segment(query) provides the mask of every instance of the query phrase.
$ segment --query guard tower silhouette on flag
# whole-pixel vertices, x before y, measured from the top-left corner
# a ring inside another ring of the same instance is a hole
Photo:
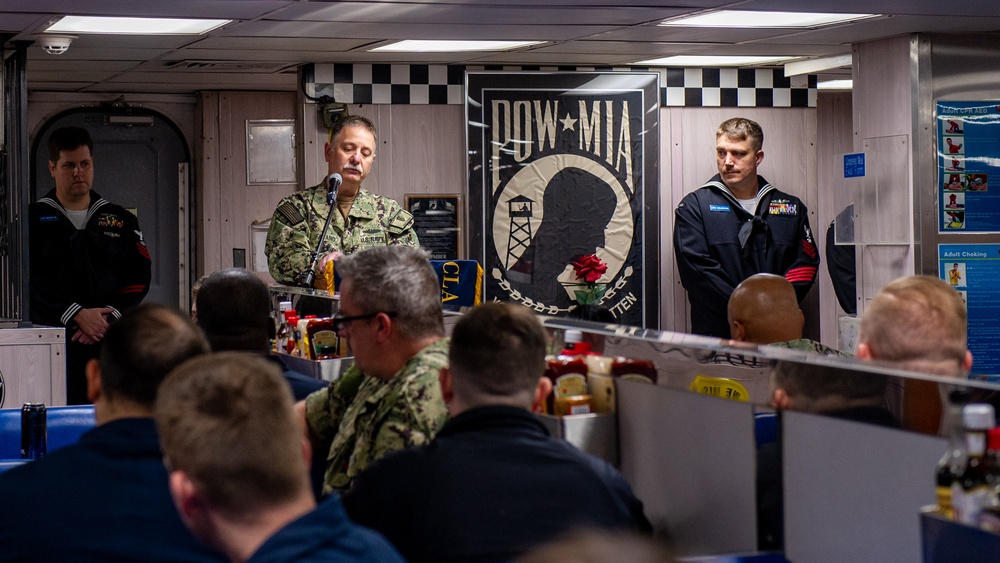
[[[513,274],[515,279],[522,278],[518,281],[529,281],[533,272],[533,260],[529,249],[532,239],[531,219],[533,215],[533,200],[523,195],[519,195],[507,201],[510,220],[507,255],[504,261],[505,267],[508,271],[508,275]]]

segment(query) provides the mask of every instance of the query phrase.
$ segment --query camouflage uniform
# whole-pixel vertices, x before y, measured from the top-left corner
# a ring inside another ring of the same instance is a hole
[[[441,368],[447,366],[448,339],[442,338],[414,355],[390,381],[384,381],[365,375],[355,367],[349,368],[340,380],[325,389],[311,394],[306,400],[306,417],[309,428],[321,444],[330,444],[323,489],[324,494],[348,489],[354,477],[372,463],[390,452],[428,443],[444,424],[448,416],[439,385],[438,375]]]
[[[829,347],[821,343],[808,339],[803,338],[784,342],[777,342],[768,345],[801,351],[812,352],[827,355],[831,355],[845,357],[852,357],[851,354]]]
[[[297,276],[309,268],[311,252],[315,249],[330,209],[326,202],[328,192],[324,183],[285,197],[279,203],[273,215],[266,241],[265,250],[271,275],[280,283],[295,284]],[[392,199],[377,195],[361,188],[348,214],[346,225],[342,213],[334,212],[320,256],[336,250],[348,255],[372,246],[395,245],[419,246],[418,239],[413,227],[413,216]]]

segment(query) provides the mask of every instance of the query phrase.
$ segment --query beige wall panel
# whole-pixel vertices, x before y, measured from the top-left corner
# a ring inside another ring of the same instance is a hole
[[[686,299],[673,258],[672,235],[674,209],[679,198],[677,194],[681,192],[682,180],[680,176],[681,167],[672,164],[681,160],[681,143],[673,141],[673,112],[661,108],[659,118],[660,137],[659,166],[659,178],[648,186],[659,188],[660,214],[660,256],[658,261],[660,285],[660,330],[683,330],[687,322],[687,312]],[[675,306],[676,295],[680,295],[682,306]]]
[[[381,193],[403,203],[407,193],[436,193],[465,194],[467,187],[467,160],[461,157],[465,154],[464,113],[462,106],[440,105],[401,105],[397,106],[384,106],[391,108],[388,127],[383,124],[380,130],[386,143],[380,146],[389,149],[390,159],[381,160],[377,167],[385,180],[381,186]]]
[[[860,149],[864,138],[910,134],[912,117],[911,92],[910,38],[906,35],[888,39],[860,44],[853,46],[854,66],[854,87],[853,91],[855,135],[855,149]]]
[[[197,245],[199,252],[196,272],[200,275],[216,270],[221,262],[220,247],[218,243],[220,237],[221,197],[221,161],[219,139],[219,93],[202,93],[200,100],[200,108],[202,131],[198,162],[195,205],[196,213],[196,222],[198,226]]]
[[[672,235],[661,241],[663,278],[674,280],[672,299],[669,294],[661,305],[661,329],[688,332],[690,324],[686,294],[679,282],[672,244],[673,210],[683,196],[699,187],[717,172],[715,161],[715,132],[721,122],[732,117],[742,116],[758,121],[764,132],[764,158],[758,172],[779,189],[803,199],[810,212],[809,219],[814,232],[819,223],[817,218],[816,149],[816,110],[811,108],[671,108],[660,110],[670,116],[661,119],[661,123],[669,123],[669,137],[660,141],[670,145],[670,163],[663,163],[661,182],[661,218],[664,232]],[[818,339],[819,315],[819,301],[815,288],[801,305],[807,318],[806,335]]]
[[[255,221],[268,220],[280,198],[293,192],[299,186],[281,184],[247,185],[247,172],[246,121],[252,119],[294,119],[298,116],[295,93],[278,92],[252,93],[223,92],[217,96],[217,119],[210,120],[212,109],[203,108],[205,134],[215,133],[218,143],[218,158],[214,169],[206,165],[204,174],[206,178],[218,171],[217,190],[205,194],[204,234],[206,251],[202,261],[204,274],[233,265],[233,248],[241,248],[247,251],[247,267],[251,262],[249,226]]]
[[[854,152],[863,152],[865,139],[893,136],[906,136],[912,143],[913,115],[912,87],[913,83],[913,63],[911,59],[911,36],[902,36],[855,45],[853,49],[853,73],[854,83],[853,98]],[[886,245],[876,248],[870,247],[858,253],[859,314],[863,314],[863,307],[885,283],[898,277],[914,273],[914,251],[911,232],[909,244]],[[856,219],[856,228],[866,229],[877,224],[913,225],[913,173],[911,164],[904,186],[910,204],[890,214],[882,213],[877,216],[867,216],[861,211]]]
[[[305,97],[299,94],[298,105],[303,132],[300,136],[299,143],[299,160],[301,164],[299,171],[299,185],[304,186],[315,185],[325,174],[327,169],[324,157],[324,148],[327,134],[327,130],[323,125],[316,104],[306,101]]]
[[[829,346],[838,347],[838,317],[845,314],[838,304],[826,261],[826,229],[836,216],[849,202],[845,196],[849,187],[847,182],[855,181],[843,179],[843,155],[854,152],[852,118],[852,93],[822,93],[817,98],[817,184],[818,188],[817,223],[813,226],[824,263],[819,274],[820,318],[820,341]]]
[[[859,316],[865,307],[883,286],[904,274],[897,273],[913,269],[913,257],[906,247],[891,245],[864,245],[858,247],[858,260],[861,267],[857,270],[859,295],[862,296],[859,302]]]

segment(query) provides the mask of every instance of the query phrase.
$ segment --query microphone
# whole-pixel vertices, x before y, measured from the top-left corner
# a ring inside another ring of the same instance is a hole
[[[319,260],[319,254],[325,240],[331,220],[336,208],[336,201],[337,191],[342,182],[342,176],[338,173],[333,173],[329,175],[327,182],[328,191],[327,198],[327,204],[330,208],[322,231],[315,250],[311,251],[311,262],[308,269],[300,274],[297,279],[302,287],[313,288],[313,284],[315,276],[315,269]]]
[[[328,190],[330,194],[335,196],[339,187],[342,182],[342,175],[338,173],[334,173],[329,176],[327,186],[328,184]]]

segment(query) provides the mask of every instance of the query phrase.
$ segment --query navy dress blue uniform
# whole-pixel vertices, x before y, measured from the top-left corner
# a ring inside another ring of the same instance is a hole
[[[769,273],[784,276],[795,289],[800,302],[813,284],[820,261],[808,220],[808,210],[799,199],[776,189],[762,177],[758,177],[757,208],[753,214],[745,210],[717,174],[706,184],[683,198],[675,211],[674,234],[673,240],[677,264],[682,283],[688,294],[691,310],[692,333],[730,338],[727,314],[728,300],[736,286],[745,279],[757,273]]]
[[[45,457],[0,474],[0,495],[5,506],[0,512],[0,561],[71,561],[77,563],[142,562],[220,562],[227,558],[202,546],[184,526],[172,502],[153,418],[133,418],[111,421],[86,432],[77,443],[60,449]]]
[[[33,323],[48,326],[67,326],[67,403],[71,404],[86,403],[86,385],[83,370],[87,360],[96,357],[100,346],[80,344],[70,341],[75,329],[71,320],[81,309],[107,307],[114,308],[113,318],[120,318],[122,312],[140,303],[148,292],[151,278],[151,261],[136,217],[122,207],[105,200],[97,192],[90,191],[91,203],[87,211],[85,228],[77,229],[60,203],[53,188],[46,196],[29,205],[30,318]]]
[[[404,561],[386,539],[373,531],[350,522],[339,499],[333,496],[320,503],[315,510],[290,523],[266,540],[256,552],[248,559],[247,563],[399,563]]]
[[[581,452],[565,441],[553,439],[533,414],[519,407],[489,406],[468,410],[449,420],[430,444],[392,453],[357,476],[351,489],[341,497],[352,520],[384,534],[410,562],[507,561],[578,526],[650,532],[651,527],[629,485],[612,465]]]

